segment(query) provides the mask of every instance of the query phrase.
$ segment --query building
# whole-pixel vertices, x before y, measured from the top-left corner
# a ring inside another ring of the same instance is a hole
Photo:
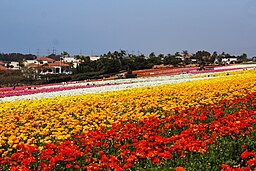
[[[238,62],[237,58],[233,57],[226,57],[222,58],[222,63],[227,64],[233,64]]]
[[[91,61],[95,61],[101,58],[97,56],[89,56],[90,60]]]
[[[20,63],[16,61],[12,61],[8,64],[11,69],[15,70],[19,70],[20,68]]]
[[[37,63],[41,64],[41,65],[45,64],[49,64],[54,62],[55,60],[51,58],[45,57],[40,57],[42,58],[38,58],[36,59]]]
[[[29,60],[25,61],[25,62],[24,66],[28,69],[35,70],[35,72],[41,74],[39,75],[56,74],[72,74],[72,72],[70,70],[70,64],[67,64],[64,60],[58,61],[53,60],[55,59],[44,57],[33,60]]]
[[[23,62],[24,66],[27,66],[31,64],[38,64],[38,61],[36,60],[26,60]]]
[[[63,57],[63,61],[68,64],[70,64],[71,67],[77,68],[77,67],[80,62],[80,60],[75,57]]]
[[[81,59],[82,58],[70,57],[63,57],[63,61],[66,63],[71,65],[71,67],[76,68],[77,68],[78,65],[82,62]],[[88,56],[90,59],[90,61],[95,61],[101,58],[97,56]]]
[[[54,61],[53,63],[49,63],[48,65],[43,66],[43,69],[41,73],[39,74],[72,74],[72,72],[70,70],[70,65],[66,63],[65,63],[62,61]]]

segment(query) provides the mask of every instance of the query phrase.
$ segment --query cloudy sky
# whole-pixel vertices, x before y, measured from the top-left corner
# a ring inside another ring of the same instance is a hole
[[[206,50],[210,52],[216,51],[220,53],[224,51],[231,54],[238,55],[246,53],[250,56],[256,56],[256,0],[1,0],[0,5],[0,52],[8,53],[12,52],[31,53],[43,56],[53,52],[53,49],[60,53],[67,50],[70,54],[97,55],[120,49],[126,50],[130,53],[136,53],[140,52],[146,54],[151,52],[168,54],[169,53],[173,54],[177,51],[188,50],[191,54],[199,50]]]

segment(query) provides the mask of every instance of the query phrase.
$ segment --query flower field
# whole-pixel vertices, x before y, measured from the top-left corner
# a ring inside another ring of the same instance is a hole
[[[216,78],[186,82],[175,84],[139,88],[95,94],[79,95],[67,97],[44,98],[35,100],[25,100],[0,103],[0,170],[118,170],[228,170],[255,170],[256,164],[256,70],[234,72],[228,76],[223,74]]]

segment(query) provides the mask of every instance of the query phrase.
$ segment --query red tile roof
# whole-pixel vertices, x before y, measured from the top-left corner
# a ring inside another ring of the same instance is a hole
[[[49,67],[60,66],[64,66],[62,67],[66,66],[69,66],[69,64],[67,64],[62,61],[56,61],[52,63],[49,63],[48,65]]]
[[[9,70],[9,69],[5,67],[0,65],[0,70]]]
[[[56,61],[54,59],[46,57],[40,57],[42,58],[37,58],[37,61],[46,61],[51,62]]]
[[[183,57],[185,58],[190,58],[194,55],[188,54],[185,56]]]
[[[1,61],[0,60],[0,65],[4,65],[5,63]]]

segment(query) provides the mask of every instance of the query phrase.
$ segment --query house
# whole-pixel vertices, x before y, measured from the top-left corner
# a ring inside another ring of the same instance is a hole
[[[95,61],[101,58],[97,56],[89,56],[90,60],[91,61]]]
[[[27,66],[31,64],[38,64],[38,61],[36,60],[26,60],[23,62],[24,66]]]
[[[20,69],[20,65],[19,62],[15,61],[12,61],[8,64],[10,67],[11,68],[14,70],[19,70]]]
[[[185,59],[192,59],[190,58],[194,56],[191,54],[187,54],[183,56],[181,57],[183,58],[181,58],[183,62]]]
[[[81,63],[81,59],[74,57],[63,57],[63,60],[65,63],[72,64],[72,67],[77,68],[77,66]],[[95,61],[101,58],[97,56],[88,56],[90,59],[90,61]]]
[[[254,57],[252,57],[252,61],[256,61],[256,56]]]
[[[226,57],[222,58],[222,61],[221,62],[225,64],[233,64],[238,62],[237,58],[233,57]]]
[[[68,64],[72,65],[72,67],[77,68],[77,67],[80,62],[80,60],[75,57],[63,57],[63,61]]]
[[[68,64],[61,60],[62,61],[48,61],[51,63],[48,63],[44,62],[44,64],[40,64],[40,73],[41,75],[52,74],[72,74],[72,72],[70,70],[70,64]]]
[[[25,67],[29,69],[35,70],[35,72],[41,74],[41,75],[52,74],[72,74],[72,72],[70,72],[70,64],[67,64],[64,60],[58,61],[53,60],[55,59],[44,57],[34,60],[29,60],[25,61]]]
[[[49,64],[54,62],[55,60],[51,58],[45,57],[40,57],[42,58],[38,58],[36,59],[37,63],[41,64],[41,65],[45,64]]]
[[[70,67],[70,65],[66,63],[65,63],[62,61],[54,61],[53,63],[49,63],[45,68],[47,68],[48,75],[49,74],[71,74],[73,73],[69,71]]]

